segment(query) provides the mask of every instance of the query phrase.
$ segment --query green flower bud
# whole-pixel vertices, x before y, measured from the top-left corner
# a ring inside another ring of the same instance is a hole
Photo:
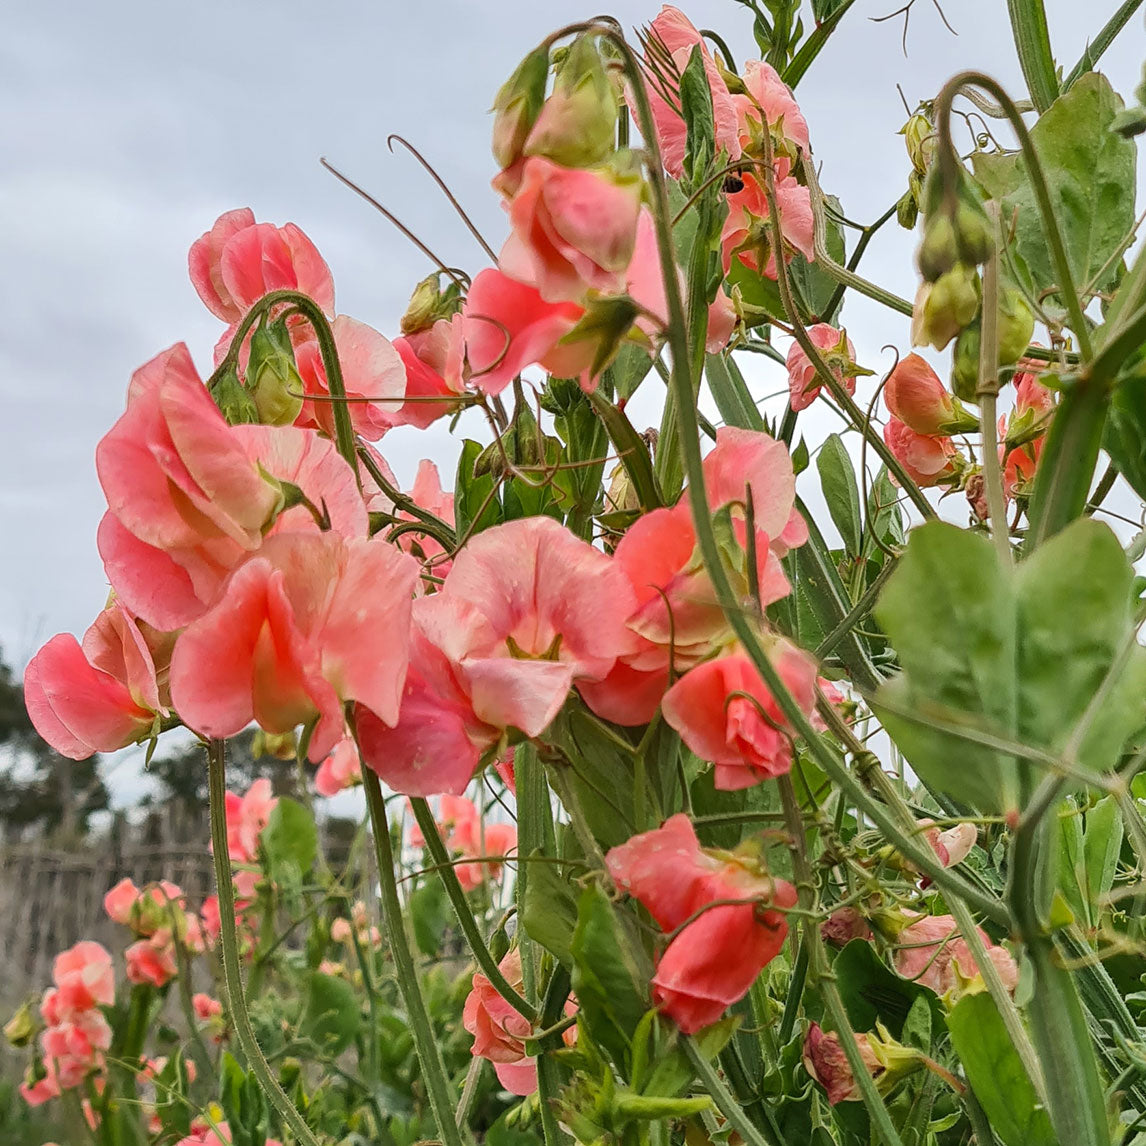
[[[241,383],[235,371],[231,369],[215,382],[211,390],[211,395],[229,425],[256,424],[260,421],[258,409],[250,394]]]
[[[926,175],[932,164],[936,147],[935,130],[929,118],[921,112],[915,112],[899,132],[905,137],[905,145],[914,170],[921,175]]]
[[[13,1015],[3,1028],[3,1033],[7,1041],[14,1047],[24,1047],[30,1044],[35,1034],[37,1026],[31,1004],[25,1003]]]
[[[538,48],[525,57],[512,76],[502,87],[495,98],[492,110],[496,113],[493,132],[492,148],[495,159],[503,169],[509,167],[521,157],[523,147],[544,104],[549,65],[548,48]]]
[[[918,220],[919,210],[915,195],[910,188],[898,202],[896,207],[897,219],[900,226],[908,230],[913,230]]]
[[[1034,316],[1021,293],[1013,288],[1004,288],[1000,291],[997,322],[999,357],[999,365],[1010,365],[1018,361],[1027,349],[1034,330]]]
[[[921,275],[926,282],[934,282],[954,268],[958,260],[958,249],[953,222],[946,214],[930,214],[925,218],[923,238],[917,253],[917,262]]]
[[[929,345],[938,350],[944,349],[961,330],[972,322],[978,313],[980,300],[980,285],[978,273],[974,269],[957,263],[954,268],[941,276],[932,284],[922,283],[916,297],[912,323],[912,345]]]
[[[971,191],[965,179],[961,183],[961,194],[954,221],[955,237],[961,261],[971,265],[983,264],[994,250],[993,226],[981,204]]]
[[[980,323],[976,321],[961,332],[956,340],[952,363],[952,388],[957,397],[964,401],[978,403],[977,391],[979,380],[979,365],[981,334]]]
[[[248,391],[258,412],[260,422],[272,426],[290,425],[294,422],[302,408],[304,386],[296,368],[293,350],[285,321],[280,319],[270,323],[260,323],[252,334],[246,378]]]

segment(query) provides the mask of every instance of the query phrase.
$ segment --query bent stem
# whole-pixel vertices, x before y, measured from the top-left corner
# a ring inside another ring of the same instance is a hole
[[[377,862],[383,918],[398,985],[405,1005],[416,1052],[439,1133],[445,1146],[463,1146],[464,1140],[457,1124],[450,1084],[446,1074],[439,1044],[435,1036],[417,978],[416,969],[405,931],[395,873],[388,818],[378,776],[365,766],[362,771],[364,789],[369,810]]]
[[[439,876],[473,955],[489,982],[503,999],[531,1024],[537,1020],[537,1010],[515,990],[501,972],[481,934],[438,829],[432,813],[425,799],[420,797],[412,797],[410,802],[427,847],[438,870]]]
[[[227,1001],[239,1040],[251,1070],[268,1100],[302,1146],[319,1146],[318,1141],[273,1074],[258,1044],[251,1022],[244,995],[236,929],[233,881],[228,849],[226,813],[225,741],[210,740],[207,747],[209,778],[209,798],[212,842],[220,917],[220,930]]]

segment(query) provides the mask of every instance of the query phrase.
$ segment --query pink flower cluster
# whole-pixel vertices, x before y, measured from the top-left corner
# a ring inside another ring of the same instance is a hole
[[[918,354],[910,353],[897,364],[884,385],[883,398],[890,416],[883,433],[884,441],[912,480],[922,488],[938,485],[955,477],[959,471],[958,454],[950,433],[959,416],[954,400],[934,371]]]
[[[101,1009],[115,1002],[115,982],[111,956],[99,943],[84,941],[57,956],[53,968],[54,986],[45,992],[39,1009],[46,1025],[40,1039],[43,1054],[39,1072],[20,1086],[20,1093],[29,1105],[36,1106],[60,1095],[61,1091],[77,1088],[91,1076],[101,1074],[104,1069],[104,1053],[111,1045],[111,1029]]]
[[[200,953],[206,949],[207,936],[200,918],[186,909],[186,899],[182,889],[169,881],[162,881],[139,890],[130,878],[125,878],[109,891],[103,901],[108,916],[116,922],[130,927],[139,939],[125,951],[128,980],[136,985],[146,983],[158,988],[163,986],[178,974],[178,962],[175,944],[181,942],[190,953]]]
[[[475,803],[464,796],[444,795],[440,798],[436,820],[447,849],[458,857],[474,857],[474,862],[456,863],[454,870],[464,890],[474,890],[486,879],[495,880],[500,876],[502,865],[496,858],[512,855],[517,843],[517,833],[515,825],[502,822],[484,823]],[[425,847],[425,841],[416,823],[410,833],[410,843],[416,847]],[[476,862],[479,857],[484,857],[484,862]]]

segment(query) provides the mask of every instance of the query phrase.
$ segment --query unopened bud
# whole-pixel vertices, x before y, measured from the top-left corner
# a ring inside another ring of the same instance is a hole
[[[953,268],[958,260],[958,251],[952,219],[947,214],[931,214],[925,218],[923,236],[917,255],[917,263],[923,279],[928,282],[934,282]]]
[[[265,425],[280,426],[293,424],[302,408],[304,386],[296,368],[293,350],[285,321],[277,320],[270,323],[260,323],[252,334],[249,360],[246,375],[248,391],[258,412],[258,420]]]
[[[977,321],[960,332],[955,344],[952,362],[952,387],[956,395],[964,401],[977,402],[978,398],[981,334],[980,326]]]
[[[957,263],[954,268],[942,275],[933,283],[922,283],[916,296],[912,320],[912,345],[929,345],[938,350],[944,349],[959,332],[973,321],[979,310],[980,296],[979,276],[975,269]]]
[[[251,395],[243,386],[234,369],[230,369],[213,384],[210,393],[229,425],[256,424],[260,421],[258,409]]]
[[[522,150],[543,106],[549,66],[548,48],[538,48],[525,57],[509,80],[502,86],[494,100],[493,110],[496,114],[493,131],[492,149],[495,159],[504,170],[521,158]]]
[[[280,760],[295,760],[297,750],[295,734],[293,731],[281,734],[277,734],[258,729],[254,735],[251,746],[251,755],[256,759],[265,756],[270,756]]]
[[[997,326],[999,365],[1010,365],[1018,361],[1028,348],[1034,329],[1034,316],[1022,294],[1014,288],[1004,288],[999,293]]]
[[[914,230],[918,219],[919,210],[914,191],[910,189],[901,197],[896,206],[897,220],[900,226],[907,230]]]
[[[3,1028],[3,1033],[7,1041],[14,1047],[24,1047],[30,1044],[34,1036],[37,1027],[31,1004],[25,1003],[13,1015]]]
[[[906,148],[914,170],[921,175],[926,175],[930,169],[934,158],[936,143],[935,130],[929,118],[920,111],[911,116],[900,132],[904,137]]]

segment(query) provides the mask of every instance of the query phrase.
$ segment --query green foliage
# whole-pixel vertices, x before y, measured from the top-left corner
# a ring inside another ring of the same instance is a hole
[[[840,534],[848,553],[854,555],[861,553],[862,527],[859,492],[852,461],[839,434],[830,434],[815,457],[823,493],[832,520]]]
[[[1146,374],[1136,374],[1120,382],[1112,393],[1104,432],[1103,445],[1120,473],[1139,496],[1146,499]]]
[[[306,998],[298,1030],[299,1036],[310,1040],[326,1054],[336,1056],[351,1043],[358,1031],[361,1021],[361,1012],[357,994],[348,982],[341,978],[316,972],[308,975]]]
[[[266,851],[272,875],[278,875],[281,879],[281,874],[288,865],[292,865],[299,874],[305,874],[312,866],[317,855],[318,837],[313,814],[301,804],[287,797],[280,797],[261,836],[262,844]]]

